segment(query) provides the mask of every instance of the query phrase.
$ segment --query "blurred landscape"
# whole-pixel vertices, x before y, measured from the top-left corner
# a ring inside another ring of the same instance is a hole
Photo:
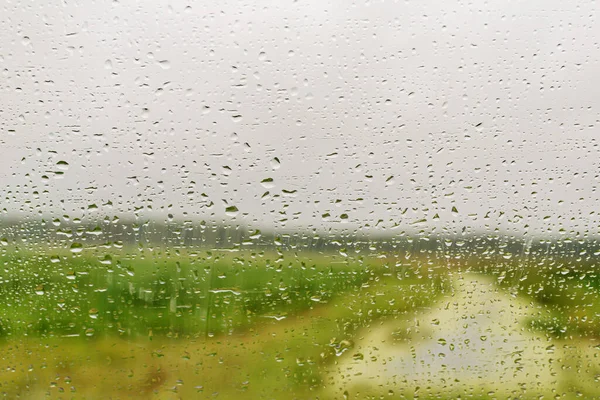
[[[563,238],[530,240],[515,237],[472,235],[445,237],[407,234],[387,237],[371,237],[354,233],[268,232],[212,222],[148,221],[141,223],[104,219],[95,221],[39,220],[5,222],[2,228],[0,287],[4,300],[0,306],[0,331],[3,367],[0,373],[1,393],[7,398],[248,398],[457,398],[570,398],[599,396],[600,282],[596,264],[600,241]]]
[[[554,0],[470,2],[458,1],[184,1],[150,1],[3,2],[0,13],[0,149],[0,397],[8,399],[168,399],[600,399],[600,230],[599,85],[595,85],[600,68],[598,4]]]

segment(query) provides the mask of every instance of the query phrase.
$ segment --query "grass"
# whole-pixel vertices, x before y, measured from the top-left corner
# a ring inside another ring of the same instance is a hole
[[[264,315],[280,316],[300,311],[320,302],[327,302],[333,295],[359,286],[371,276],[369,264],[360,259],[339,262],[334,258],[316,255],[306,256],[256,253],[234,254],[209,252],[185,254],[171,254],[159,252],[151,254],[42,254],[6,253],[0,260],[5,269],[0,274],[0,295],[9,300],[0,306],[0,336],[40,335],[47,336],[120,334],[125,335],[215,335],[246,329]]]
[[[62,257],[56,268],[48,268],[50,255],[6,255],[2,262],[10,273],[3,276],[4,288],[18,307],[2,307],[2,320],[6,322],[3,358],[7,367],[0,372],[0,391],[8,398],[26,397],[145,398],[315,398],[327,395],[327,370],[338,356],[353,351],[355,333],[382,318],[406,318],[421,307],[431,304],[447,287],[442,276],[427,270],[420,261],[397,267],[397,260],[370,258],[350,259],[318,254],[213,254],[156,255],[151,258],[114,255],[110,264],[102,264],[103,257]],[[151,290],[152,297],[144,298],[146,289]],[[177,307],[169,307],[175,297]],[[90,315],[89,306],[98,310]]]
[[[3,367],[0,371],[0,393],[6,398],[247,398],[284,399],[334,398],[328,379],[339,357],[349,355],[358,359],[364,356],[354,347],[359,335],[384,320],[413,318],[422,308],[431,306],[450,288],[446,271],[458,269],[492,275],[497,283],[512,295],[524,297],[540,305],[540,315],[529,321],[529,329],[543,332],[566,348],[577,340],[593,341],[600,338],[600,279],[593,260],[549,256],[505,259],[468,257],[438,260],[424,256],[401,257],[390,253],[376,256],[307,252],[218,251],[153,248],[48,250],[37,252],[5,247],[0,256],[0,292],[5,300],[0,306],[0,345]],[[571,398],[569,392],[589,397],[596,396],[594,377],[600,376],[595,353],[583,346],[565,354],[578,354],[575,359],[559,359],[567,387],[560,398]],[[349,394],[350,398],[409,398],[415,393],[368,387]],[[450,398],[453,394],[421,389],[420,398]],[[482,387],[463,398],[495,398]]]
[[[598,271],[596,261],[592,258],[583,259],[574,257],[568,258],[557,256],[547,256],[543,257],[523,257],[512,260],[499,260],[484,262],[480,261],[472,262],[476,269],[494,277],[499,286],[515,294],[531,300],[542,306],[543,313],[529,322],[529,327],[554,338],[572,339],[581,338],[595,339],[600,337],[600,275]]]

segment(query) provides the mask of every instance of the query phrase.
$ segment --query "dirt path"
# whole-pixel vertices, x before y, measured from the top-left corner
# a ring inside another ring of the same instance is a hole
[[[363,337],[357,341],[353,353],[341,358],[331,373],[332,387],[339,398],[344,391],[352,398],[360,393],[403,393],[411,397],[416,394],[453,393],[477,393],[481,395],[494,397],[508,394],[532,396],[547,393],[560,385],[560,363],[556,362],[558,347],[543,335],[527,331],[525,323],[528,318],[542,311],[539,307],[501,291],[486,277],[473,274],[466,274],[455,278],[453,292],[428,312],[420,314],[411,321],[388,321],[363,333]]]

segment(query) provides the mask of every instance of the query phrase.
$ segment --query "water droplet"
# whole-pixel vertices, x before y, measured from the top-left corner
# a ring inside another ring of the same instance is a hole
[[[89,310],[89,314],[90,318],[95,319],[97,319],[99,310],[95,308],[93,308]]]
[[[75,242],[70,246],[70,251],[73,253],[79,253],[83,250],[83,246],[81,243]]]
[[[271,161],[271,166],[273,170],[276,170],[280,168],[281,164],[281,163],[278,157],[274,157]]]
[[[235,206],[228,206],[225,211],[226,211],[226,215],[231,216],[229,217],[234,217],[239,213],[239,209]]]
[[[273,188],[275,186],[273,178],[266,178],[261,181],[261,185],[266,188],[269,189]]]

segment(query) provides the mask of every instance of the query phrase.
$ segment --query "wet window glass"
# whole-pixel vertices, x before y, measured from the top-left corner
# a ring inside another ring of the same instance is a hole
[[[4,398],[253,399],[369,399],[392,398],[563,399],[600,397],[599,146],[598,71],[600,67],[598,9],[595,1],[313,1],[87,1],[40,2],[17,0],[0,5],[0,393]]]

